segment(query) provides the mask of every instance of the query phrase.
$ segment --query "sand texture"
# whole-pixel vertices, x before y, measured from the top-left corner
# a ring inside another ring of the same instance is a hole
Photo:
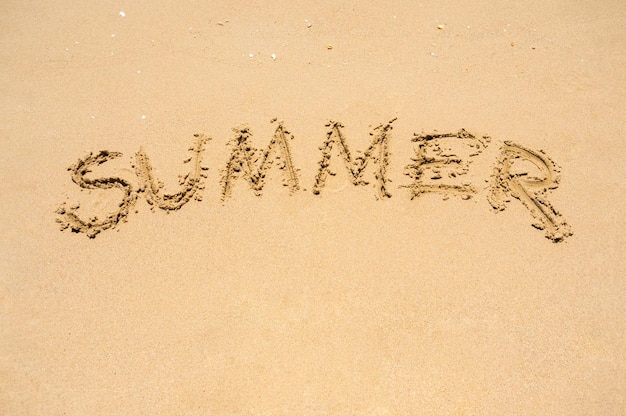
[[[31,2],[8,0],[0,8],[0,174],[0,415],[366,415],[626,415],[626,144],[626,9],[621,1],[331,1]]]

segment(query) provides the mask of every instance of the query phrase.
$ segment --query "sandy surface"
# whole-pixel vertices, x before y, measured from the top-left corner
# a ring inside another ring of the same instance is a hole
[[[0,165],[2,202],[0,217],[0,414],[13,415],[133,415],[137,414],[256,415],[626,415],[626,283],[625,240],[626,12],[621,1],[313,2],[159,2],[4,2],[0,10]]]

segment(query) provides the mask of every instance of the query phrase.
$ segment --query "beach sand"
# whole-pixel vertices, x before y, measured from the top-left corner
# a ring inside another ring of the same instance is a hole
[[[157,2],[4,2],[0,15],[1,88],[0,109],[0,236],[0,413],[7,415],[596,415],[626,415],[626,267],[625,254],[626,14],[622,2],[504,1],[288,2],[199,1]]]

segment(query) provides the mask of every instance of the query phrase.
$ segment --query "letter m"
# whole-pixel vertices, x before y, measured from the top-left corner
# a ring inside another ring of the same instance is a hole
[[[378,197],[387,198],[392,197],[387,189],[388,185],[387,170],[389,162],[389,149],[388,138],[395,118],[386,124],[377,126],[370,134],[373,138],[368,148],[359,156],[353,159],[348,147],[347,142],[342,130],[344,127],[341,123],[332,121],[326,126],[331,128],[327,133],[327,137],[320,149],[322,153],[322,157],[319,163],[319,168],[313,188],[313,194],[319,194],[325,185],[328,175],[335,176],[330,169],[331,152],[334,146],[337,146],[345,167],[354,186],[369,184],[363,178],[364,172],[370,161],[376,165],[374,175]]]
[[[248,127],[234,128],[235,136],[229,143],[232,148],[231,153],[221,178],[222,192],[222,201],[231,196],[235,181],[241,178],[245,179],[257,196],[261,196],[265,183],[266,174],[275,160],[279,161],[278,166],[283,173],[284,177],[283,185],[290,188],[292,192],[299,189],[298,173],[293,163],[289,142],[293,137],[284,127],[280,121],[268,146],[264,151],[260,151],[251,144],[252,133]]]

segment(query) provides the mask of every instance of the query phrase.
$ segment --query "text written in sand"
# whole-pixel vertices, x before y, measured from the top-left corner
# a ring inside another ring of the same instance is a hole
[[[203,164],[204,149],[211,138],[197,133],[189,150],[191,156],[183,162],[189,166],[188,172],[180,176],[178,193],[165,193],[163,182],[156,178],[148,155],[142,148],[135,154],[132,166],[137,179],[135,184],[121,177],[92,178],[90,174],[92,168],[123,155],[118,152],[104,150],[86,155],[68,168],[73,182],[83,189],[121,190],[121,198],[116,210],[101,217],[84,215],[78,205],[62,204],[56,211],[61,228],[93,238],[103,231],[115,228],[128,219],[139,197],[143,196],[152,209],[171,211],[178,210],[191,201],[201,201],[208,167]],[[559,168],[544,152],[531,150],[513,142],[506,141],[501,144],[488,181],[486,198],[493,210],[504,210],[513,199],[518,200],[529,211],[535,228],[544,231],[545,237],[554,242],[560,242],[573,234],[569,225],[547,198],[548,192],[557,188],[559,183]],[[405,167],[404,174],[409,180],[397,188],[405,190],[411,200],[430,193],[441,194],[445,200],[454,195],[468,201],[480,191],[468,178],[474,161],[481,156],[492,141],[489,136],[478,137],[462,129],[453,133],[414,134],[411,140],[415,143],[414,154]],[[226,203],[237,181],[244,180],[258,197],[262,196],[268,171],[275,165],[281,173],[284,185],[292,192],[303,192],[300,175],[292,157],[291,144],[294,138],[281,121],[277,123],[273,136],[265,150],[254,147],[251,130],[246,126],[233,129],[234,135],[228,143],[230,153],[221,172],[220,186],[222,203]],[[355,156],[350,150],[342,123],[334,121],[328,122],[326,137],[320,147],[321,155],[311,190],[314,195],[321,195],[329,178],[337,173],[331,169],[331,164],[343,166],[353,186],[373,185],[378,199],[387,199],[392,196],[388,171],[390,160],[389,143],[394,120],[376,126],[370,133],[371,141],[368,147]],[[339,160],[333,163],[333,155]]]

